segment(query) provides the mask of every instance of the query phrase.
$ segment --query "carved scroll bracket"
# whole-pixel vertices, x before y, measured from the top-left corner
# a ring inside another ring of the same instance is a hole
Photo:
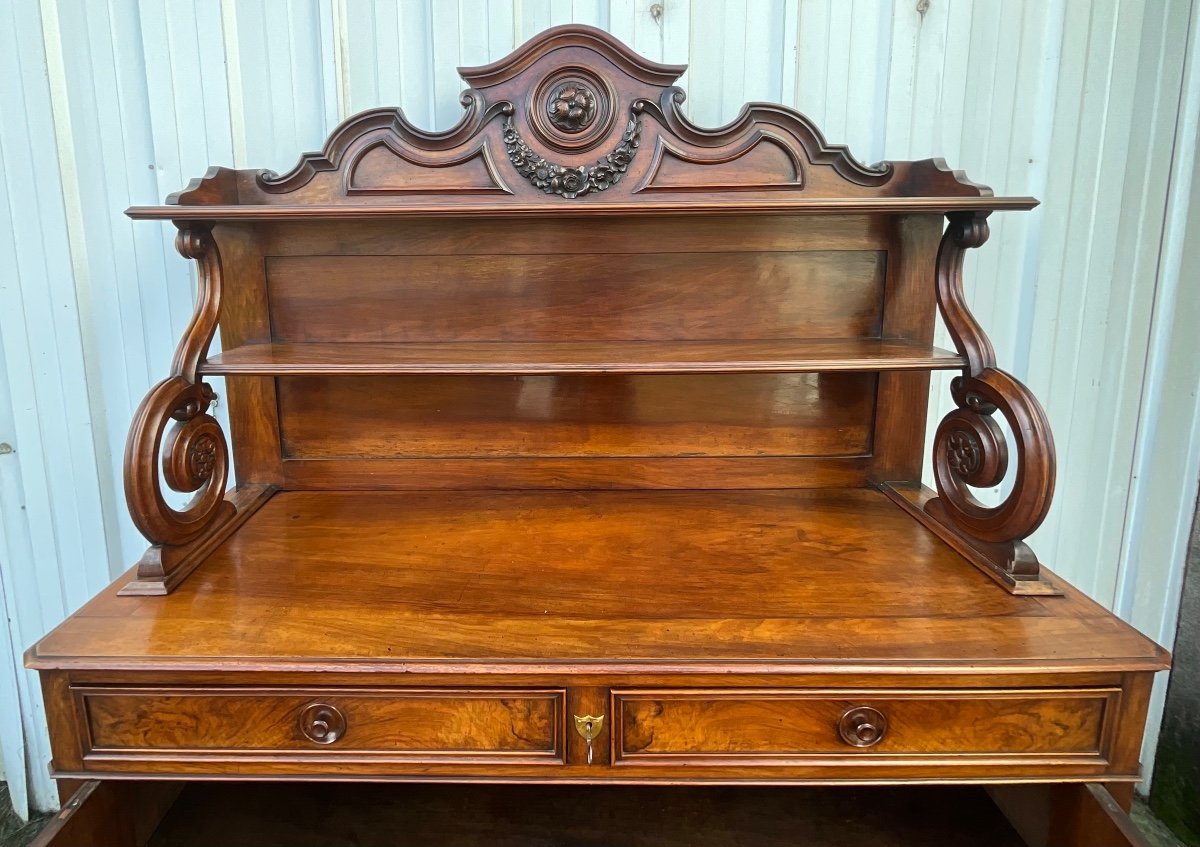
[[[1010,583],[1038,579],[1039,561],[1024,541],[1044,520],[1051,502],[1055,481],[1055,453],[1051,430],[1043,408],[1026,386],[996,365],[993,346],[965,303],[962,274],[965,251],[982,245],[988,237],[987,213],[952,213],[937,258],[937,297],[940,313],[960,355],[967,361],[962,374],[952,382],[952,395],[957,408],[946,415],[937,428],[933,448],[934,479],[938,497],[925,504],[925,511],[966,540],[980,559]],[[1016,466],[1010,493],[997,505],[984,505],[970,489],[998,486],[1007,477],[1011,452],[1015,452]],[[1013,436],[1012,451],[994,414],[1001,413]]]
[[[219,253],[209,228],[188,224],[177,234],[176,247],[183,256],[199,262],[199,288],[194,313],[173,357],[172,375],[153,387],[137,409],[127,440],[124,465],[125,491],[133,522],[153,545],[138,564],[138,581],[165,581],[188,553],[187,546],[219,522],[231,518],[236,508],[224,498],[229,468],[229,448],[219,422],[208,411],[216,395],[197,373],[216,331],[221,299],[221,269]],[[183,509],[173,508],[164,497],[163,480],[173,491],[195,495]]]

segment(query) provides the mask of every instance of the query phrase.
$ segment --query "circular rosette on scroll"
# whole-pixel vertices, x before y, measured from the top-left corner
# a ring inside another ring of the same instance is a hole
[[[941,420],[935,435],[933,457],[934,481],[943,507],[954,522],[982,541],[1001,542],[1025,538],[1039,526],[1047,514],[1053,493],[1055,474],[1054,444],[1045,412],[1030,391],[1010,374],[990,367],[973,376],[956,377],[951,388],[958,407]],[[990,507],[977,499],[970,489],[997,486],[1006,478],[1009,465],[1009,450],[1003,431],[992,415],[998,411],[1003,415],[1015,439],[1016,469],[1010,493],[998,504]]]
[[[125,490],[135,524],[152,544],[183,544],[202,533],[219,514],[227,483],[229,460],[226,439],[218,421],[206,412],[215,396],[209,386],[176,376],[160,382],[148,394],[137,411],[127,442],[125,461]],[[181,493],[195,493],[193,499],[181,510],[173,509],[164,498],[159,472],[160,452],[162,477],[170,488]]]

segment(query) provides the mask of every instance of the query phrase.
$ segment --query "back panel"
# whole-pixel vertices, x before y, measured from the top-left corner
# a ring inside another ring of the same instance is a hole
[[[822,339],[901,337],[929,341],[933,285],[908,278],[917,262],[900,248],[908,240],[924,250],[937,238],[908,239],[896,218],[773,216],[721,218],[482,220],[260,224],[239,237],[261,253],[261,278],[230,279],[239,308],[263,310],[257,321],[231,316],[234,337],[281,342],[609,342],[619,351],[621,342]],[[925,374],[850,373],[644,374],[294,377],[230,379],[230,391],[244,402],[271,403],[276,443],[268,450],[241,448],[251,463],[275,450],[277,482],[294,487],[780,487],[862,483],[877,462],[878,395]],[[889,462],[922,447],[895,442]],[[919,258],[931,270],[931,254]]]
[[[358,342],[381,341],[624,341],[874,337],[879,333],[885,268],[884,255],[878,251],[756,251],[621,253],[594,254],[577,249],[552,255],[510,254],[273,257],[266,264],[273,336],[276,341]]]

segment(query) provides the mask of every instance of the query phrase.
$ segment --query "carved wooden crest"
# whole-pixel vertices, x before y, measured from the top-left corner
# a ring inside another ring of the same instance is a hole
[[[778,200],[802,191],[806,198],[982,197],[991,191],[970,182],[935,159],[868,166],[854,159],[845,147],[828,143],[813,123],[797,111],[773,104],[749,104],[729,125],[711,130],[693,125],[682,111],[685,93],[674,84],[687,67],[653,62],[641,57],[603,31],[583,26],[564,26],[546,31],[496,63],[459,70],[469,88],[463,94],[464,118],[448,131],[432,132],[414,127],[399,109],[376,109],[356,115],[337,127],[320,152],[307,154],[286,174],[217,169],[168,201],[180,204],[394,204],[400,199],[427,207],[460,204],[472,197],[501,205],[506,195],[514,202],[592,205],[637,201],[639,205],[668,206],[685,202]]]

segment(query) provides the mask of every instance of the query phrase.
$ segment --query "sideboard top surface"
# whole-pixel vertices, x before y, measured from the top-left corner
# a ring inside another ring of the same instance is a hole
[[[165,597],[118,597],[125,576],[40,642],[28,658],[37,668],[335,670],[377,665],[390,670],[589,668],[738,670],[991,672],[1106,671],[1162,668],[1165,652],[1068,585],[1063,596],[1016,596],[1006,593],[878,491],[870,489],[816,489],[787,491],[279,492],[172,594]]]

